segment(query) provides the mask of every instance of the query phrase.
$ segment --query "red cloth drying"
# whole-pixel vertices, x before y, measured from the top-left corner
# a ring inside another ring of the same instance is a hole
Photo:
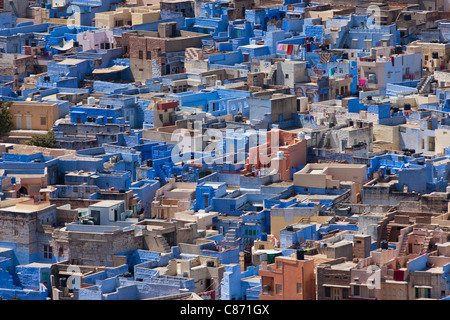
[[[288,45],[287,55],[291,55],[293,50],[293,45],[291,44]]]

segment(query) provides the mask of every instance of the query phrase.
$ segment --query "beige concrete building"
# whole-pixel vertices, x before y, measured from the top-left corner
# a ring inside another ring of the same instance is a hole
[[[197,183],[181,182],[176,182],[173,178],[165,185],[157,190],[153,203],[152,201],[151,211],[152,217],[159,219],[172,220],[177,212],[180,212],[190,210],[195,199],[195,195]]]
[[[339,189],[341,182],[348,181],[354,182],[356,185],[356,191],[359,193],[363,184],[367,181],[366,172],[366,165],[354,164],[323,163],[314,164],[311,163],[306,165],[303,169],[294,174],[294,186],[306,188],[333,189]]]
[[[445,154],[445,148],[448,148],[450,145],[449,139],[450,137],[450,130],[444,129],[436,129],[435,132],[435,153],[440,156],[444,156]]]
[[[101,12],[95,14],[95,26],[102,28],[111,29],[117,27],[121,27],[127,25],[137,25],[154,22],[160,20],[160,10],[159,5],[155,6],[124,7],[118,8],[114,11]]]
[[[13,130],[42,130],[46,131],[52,128],[55,122],[59,117],[59,107],[58,103],[50,103],[23,101],[15,101],[11,106],[10,111],[14,119],[14,125]]]
[[[450,60],[450,43],[445,43],[441,42],[437,43],[416,41],[409,44],[408,47],[419,47],[423,55],[423,68],[424,68],[431,72],[445,70],[443,69],[448,69],[448,64]]]

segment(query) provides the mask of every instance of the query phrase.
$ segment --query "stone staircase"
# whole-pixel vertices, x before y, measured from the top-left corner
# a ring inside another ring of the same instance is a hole
[[[428,93],[430,92],[430,83],[434,80],[434,76],[433,75],[429,75],[429,76],[422,78],[417,87],[418,92],[419,94]]]
[[[422,248],[422,252],[426,253],[427,251],[428,253],[428,250],[432,237],[427,235],[425,238]]]
[[[267,78],[270,83],[273,83],[273,77],[277,69],[277,65],[275,64],[274,63],[271,67],[271,70],[270,70],[268,75]]]
[[[398,255],[400,257],[405,255],[406,253],[409,237],[410,235],[408,234],[403,237],[400,244],[400,247]]]
[[[157,243],[160,245],[161,249],[161,251],[165,253],[169,253],[171,252],[171,248],[164,236],[158,235],[156,238]]]
[[[234,247],[238,246],[239,245],[238,240],[239,240],[236,233],[236,229],[234,228],[229,228],[224,237],[225,242],[225,246]]]

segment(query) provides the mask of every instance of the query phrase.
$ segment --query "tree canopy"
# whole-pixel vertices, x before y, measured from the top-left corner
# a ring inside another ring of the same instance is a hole
[[[12,103],[11,101],[6,102],[0,100],[0,135],[2,135],[12,130],[14,124],[13,121],[13,117],[10,111],[10,107]]]
[[[53,130],[49,130],[47,134],[41,135],[35,135],[28,141],[24,144],[42,147],[53,148],[58,148],[54,134]]]

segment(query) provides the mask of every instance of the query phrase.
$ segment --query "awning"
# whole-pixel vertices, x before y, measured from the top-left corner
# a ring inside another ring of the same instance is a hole
[[[194,25],[193,28],[209,29],[214,30],[216,29],[216,27],[210,26],[198,25]]]
[[[101,68],[95,69],[91,72],[94,74],[106,74],[111,73],[120,72],[130,67],[126,66],[122,66],[117,65],[107,68]]]
[[[74,41],[72,40],[67,41],[63,39],[59,42],[59,43],[55,45],[50,47],[61,51],[66,51],[74,47]]]
[[[352,287],[348,285],[340,285],[326,284],[322,284],[323,287],[327,287],[340,288],[345,288],[349,289]]]

